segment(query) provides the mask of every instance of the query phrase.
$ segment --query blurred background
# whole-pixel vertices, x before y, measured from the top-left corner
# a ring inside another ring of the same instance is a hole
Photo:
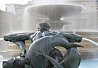
[[[44,22],[46,21],[50,23],[51,29],[51,30],[56,31],[62,31],[68,33],[72,33],[81,35],[86,39],[79,43],[80,44],[84,46],[84,48],[79,48],[81,54],[82,60],[82,64],[81,62],[80,68],[93,68],[93,66],[96,68],[98,67],[98,43],[97,45],[98,39],[98,0],[12,0],[0,0],[0,36],[1,38],[5,35],[7,34],[20,33],[34,32],[37,31],[37,24],[40,23]],[[8,42],[1,40],[0,43],[0,60],[6,59],[19,55],[21,52],[19,48],[14,44],[10,42]],[[29,41],[30,40],[26,41],[26,45],[28,48],[31,43],[30,41]],[[91,63],[91,67],[90,65]]]

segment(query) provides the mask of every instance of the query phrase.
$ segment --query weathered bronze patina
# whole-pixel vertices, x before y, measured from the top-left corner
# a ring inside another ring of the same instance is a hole
[[[48,28],[44,26],[46,25],[47,27],[47,24],[44,25],[40,24],[40,27],[38,32],[30,34],[16,34],[8,35],[4,36],[4,40],[7,41],[13,42],[17,44],[22,50],[23,51],[21,56],[20,57],[12,58],[7,61],[4,61],[3,64],[3,68],[78,68],[80,64],[81,60],[81,57],[79,52],[77,48],[78,47],[83,47],[77,44],[74,44],[74,42],[81,42],[82,38],[80,35],[74,34],[70,34],[62,32],[53,32],[49,31],[49,27],[50,29],[49,25]],[[32,40],[32,43],[29,48],[27,52],[26,53],[25,42],[23,41],[30,39]],[[57,46],[64,47],[67,51],[66,55],[64,55],[60,52],[61,51],[55,48]],[[33,36],[30,35],[34,34],[33,35]],[[32,36],[33,38],[33,39],[31,38]]]

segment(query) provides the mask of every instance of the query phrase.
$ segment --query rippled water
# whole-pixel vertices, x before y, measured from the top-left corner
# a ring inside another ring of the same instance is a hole
[[[79,68],[98,68],[98,60],[82,60],[80,65]],[[0,62],[0,68],[2,68],[2,62]]]

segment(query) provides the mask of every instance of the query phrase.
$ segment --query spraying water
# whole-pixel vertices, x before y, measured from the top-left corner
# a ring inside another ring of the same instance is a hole
[[[4,40],[4,38],[0,38],[0,42],[2,40]]]
[[[92,40],[87,38],[84,38],[82,39],[90,42],[96,45],[97,47],[98,45],[98,43]]]
[[[29,13],[27,12],[27,8],[26,8],[23,14],[23,30],[26,31],[27,31],[28,25],[28,21],[29,23],[28,19],[31,17],[29,17]]]

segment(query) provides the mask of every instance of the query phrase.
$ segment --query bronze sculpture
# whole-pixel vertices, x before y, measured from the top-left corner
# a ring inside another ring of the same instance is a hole
[[[13,59],[13,58],[7,61],[4,61],[3,64],[3,68],[14,68],[17,66],[19,67],[20,65],[20,68],[78,68],[81,60],[81,57],[77,49],[77,47],[83,47],[77,44],[72,44],[75,42],[81,42],[82,38],[81,36],[74,34],[69,34],[61,32],[53,32],[49,31],[49,27],[50,28],[48,24],[47,23],[43,23],[41,24],[40,25],[39,30],[36,34],[36,32],[31,34],[19,35],[20,34],[10,35],[4,36],[4,38],[6,41],[19,42],[24,42],[26,40],[30,39],[34,42],[30,45],[28,52],[27,50],[27,53],[23,52],[23,56],[22,56],[19,58],[17,58]],[[60,46],[65,48],[67,51],[67,52],[66,56],[62,56],[62,55],[58,49],[56,50],[55,48],[56,46]],[[52,54],[51,50],[52,52],[52,48],[54,53],[56,52],[54,52],[55,50],[58,51],[58,53],[60,53],[59,57],[58,54],[53,54]],[[25,50],[25,46],[23,50],[24,52]],[[9,61],[13,62],[10,64],[9,64],[10,62]],[[50,56],[51,53],[52,55]],[[11,65],[10,67],[8,66]],[[32,38],[33,36],[33,40]],[[16,61],[17,63],[15,63]],[[16,66],[14,65],[16,64]],[[52,64],[49,64],[50,63]]]

